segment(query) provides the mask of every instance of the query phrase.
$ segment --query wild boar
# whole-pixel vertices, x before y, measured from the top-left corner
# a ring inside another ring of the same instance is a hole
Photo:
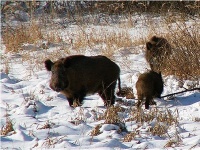
[[[149,64],[151,69],[152,70],[159,73],[160,72],[164,71],[166,69],[168,61],[168,59],[172,52],[171,50],[172,48],[168,41],[164,38],[163,37],[153,36],[146,44],[146,51],[145,56],[146,60]]]
[[[45,60],[45,65],[46,69],[52,73],[50,81],[50,88],[55,91],[61,93],[66,96],[70,106],[72,106],[75,101],[81,104],[84,98],[87,94],[91,94],[98,93],[104,102],[105,106],[109,106],[115,104],[115,88],[118,79],[118,86],[119,90],[121,89],[120,80],[120,69],[118,65],[106,57],[101,55],[95,56],[73,55],[68,57],[60,59],[53,63],[50,59]]]
[[[155,100],[154,102],[153,99],[154,97],[160,98],[163,91],[163,82],[161,73],[159,73],[152,71],[148,71],[150,72],[146,72],[140,75],[137,82],[136,83],[136,87],[138,99],[138,102],[137,107],[139,108],[142,102],[145,101],[145,109],[149,109],[149,105],[152,104],[156,104]]]

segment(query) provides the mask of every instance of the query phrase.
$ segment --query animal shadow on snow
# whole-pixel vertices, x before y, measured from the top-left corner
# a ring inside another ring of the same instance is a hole
[[[19,80],[18,80],[13,77],[11,77],[5,73],[0,73],[0,77],[1,81],[4,80],[6,81],[2,83],[4,83],[15,84],[21,81]]]
[[[99,101],[99,103],[97,102],[100,98],[101,99],[100,97],[101,96],[94,95],[92,96],[86,96],[84,99],[81,107],[86,108],[90,108],[96,105],[97,108],[106,108],[106,105],[105,107],[103,103],[101,104],[100,104],[102,101],[102,100]],[[92,106],[89,104],[94,103],[94,105]]]
[[[64,95],[59,93],[57,96],[62,99],[66,101],[66,99]]]
[[[186,106],[194,104],[198,102],[200,102],[200,93],[198,92],[196,92],[189,95],[185,96],[176,96],[172,99],[166,100],[159,100],[159,107],[161,106],[165,106],[165,104],[168,108],[176,106]]]
[[[96,102],[97,100],[97,99],[101,98],[95,95],[95,97],[90,96],[86,96],[83,100],[83,102],[81,107],[86,108],[90,108],[92,107],[87,104],[92,103],[94,102],[92,101]],[[58,94],[58,97],[62,99],[62,100],[67,102],[66,98],[63,94]],[[106,106],[101,106],[100,104],[96,106],[99,108],[106,108]],[[68,105],[67,103],[65,104]]]

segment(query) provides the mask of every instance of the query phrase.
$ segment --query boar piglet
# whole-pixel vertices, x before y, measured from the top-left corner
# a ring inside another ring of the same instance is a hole
[[[139,108],[143,101],[145,101],[145,109],[149,109],[149,105],[152,104],[156,104],[155,100],[154,102],[153,99],[154,98],[160,98],[163,91],[163,82],[162,78],[161,73],[159,73],[152,71],[148,71],[150,72],[146,72],[140,75],[137,82],[136,83],[136,87],[138,99],[138,102],[137,107]]]

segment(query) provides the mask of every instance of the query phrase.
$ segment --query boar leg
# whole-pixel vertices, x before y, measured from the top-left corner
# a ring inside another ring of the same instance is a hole
[[[115,102],[115,98],[113,90],[108,90],[104,91],[99,91],[98,93],[103,100],[104,101],[104,105],[106,106],[110,106],[114,104]]]
[[[153,97],[151,96],[146,96],[145,107],[145,109],[149,109],[150,102],[153,101]]]
[[[70,97],[67,98],[70,106],[73,107],[81,106],[81,102],[82,102],[84,97],[76,96],[72,97],[74,98],[68,98]]]
[[[144,98],[142,94],[138,94],[138,98],[137,107],[138,108],[142,105],[143,99]]]
[[[105,92],[105,96],[107,97],[107,101],[105,102],[107,102],[107,106],[109,106],[114,105],[115,101],[115,94],[114,96],[115,90],[116,82],[113,82],[112,84],[108,86]]]
[[[116,82],[111,83],[113,84],[107,85],[103,85],[102,89],[98,92],[98,93],[103,100],[104,101],[104,105],[106,106],[110,106],[114,104],[115,102],[115,96],[114,94],[115,90]]]
[[[85,96],[86,96],[86,92],[83,90],[82,90],[78,92],[74,95],[74,99],[76,100],[78,105],[80,106],[81,105],[83,101]]]
[[[67,97],[68,102],[70,107],[73,107],[73,98],[69,97]]]

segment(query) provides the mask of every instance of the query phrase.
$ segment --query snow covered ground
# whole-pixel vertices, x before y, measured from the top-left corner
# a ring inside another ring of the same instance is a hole
[[[155,127],[156,118],[148,122],[138,122],[132,118],[133,110],[137,111],[134,105],[136,99],[126,100],[125,98],[121,99],[124,103],[115,102],[115,106],[120,106],[126,110],[117,113],[121,121],[125,126],[126,130],[119,132],[120,126],[117,124],[111,124],[105,123],[105,118],[101,118],[107,109],[103,106],[103,102],[97,94],[87,96],[82,106],[74,108],[69,107],[67,100],[64,96],[51,90],[49,86],[50,73],[46,71],[43,65],[45,58],[39,56],[55,50],[55,46],[50,46],[48,50],[32,52],[36,57],[33,63],[38,59],[43,69],[32,68],[17,54],[4,54],[11,60],[8,74],[1,70],[1,95],[0,104],[1,114],[0,112],[1,122],[0,126],[2,131],[10,120],[14,129],[6,135],[1,135],[1,149],[67,149],[71,150],[76,149],[93,149],[97,150],[104,149],[106,150],[113,149],[200,149],[200,95],[199,91],[191,91],[180,94],[173,98],[167,100],[161,99],[156,99],[157,106],[150,106],[150,110],[143,110],[143,113],[147,115],[157,110],[165,114],[169,111],[177,121],[171,124],[162,123],[167,128],[167,132],[163,136],[153,135],[150,131],[150,127]],[[140,73],[145,72],[149,67],[146,62],[144,56],[144,45],[136,47],[117,50],[112,59],[121,67],[121,76],[122,86],[132,87],[136,97],[135,84]],[[163,76],[165,84],[163,94],[164,95],[184,90],[185,89],[179,87],[180,81],[173,76]],[[146,32],[145,28],[139,26],[130,30],[131,37],[145,36]],[[94,55],[101,54],[101,51],[88,49],[82,54],[89,55]],[[132,132],[137,133],[131,141],[125,141],[124,139],[127,134]],[[92,136],[91,134],[97,125],[101,125],[99,129],[99,134]],[[187,88],[191,83],[191,81],[185,81],[183,87]],[[65,31],[61,34],[65,38]],[[98,25],[97,30],[102,29]],[[137,53],[131,49],[137,49]],[[72,54],[78,54],[77,51]],[[75,29],[71,29],[72,33]],[[2,63],[2,66],[6,65]],[[92,28],[95,29],[94,25]]]

